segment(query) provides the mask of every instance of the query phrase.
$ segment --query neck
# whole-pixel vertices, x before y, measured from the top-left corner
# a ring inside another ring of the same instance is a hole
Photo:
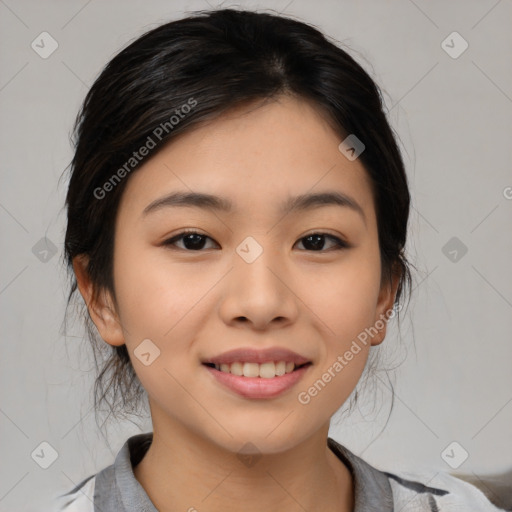
[[[134,474],[159,512],[168,512],[176,510],[217,512],[243,508],[247,512],[266,511],[271,512],[285,510],[294,512],[335,510],[343,512],[353,511],[354,505],[353,483],[350,471],[327,446],[328,424],[317,433],[292,449],[276,454],[261,454],[255,459],[242,458],[185,429],[176,428],[170,433],[167,428],[164,436],[154,427],[153,442],[142,460],[134,469]]]

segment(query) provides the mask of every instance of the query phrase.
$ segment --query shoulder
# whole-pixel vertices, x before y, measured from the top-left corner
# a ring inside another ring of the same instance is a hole
[[[58,507],[57,512],[94,512],[94,495],[96,479],[96,475],[91,475],[65,494],[59,495],[57,498],[56,503]]]
[[[439,472],[410,472],[402,474],[384,472],[390,483],[393,495],[394,509],[404,512],[422,510],[436,512],[496,512],[504,510],[493,505],[483,493],[476,487],[450,474],[441,471]]]
[[[126,440],[117,454],[114,463],[91,475],[64,494],[57,496],[55,510],[59,512],[94,512],[100,510],[104,512],[124,510],[122,502],[126,501],[133,505],[133,510],[153,510],[148,496],[133,474],[133,465],[138,462],[149,446],[153,433],[135,435]]]
[[[378,469],[331,438],[328,438],[328,445],[341,460],[350,468],[354,481],[356,511],[395,512],[498,512],[503,510],[493,505],[483,493],[475,486],[447,473],[429,468],[422,469],[411,472],[390,472]]]

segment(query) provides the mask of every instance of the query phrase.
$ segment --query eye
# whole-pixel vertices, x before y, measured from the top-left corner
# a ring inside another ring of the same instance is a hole
[[[208,236],[195,231],[183,231],[170,239],[165,241],[162,245],[167,246],[173,246],[183,250],[196,251],[200,251],[205,248],[205,243],[207,239],[214,241]],[[303,244],[306,248],[306,250],[317,252],[327,252],[325,249],[325,240],[330,240],[333,245],[330,250],[339,250],[349,248],[349,244],[337,237],[324,233],[313,233],[299,239],[299,242],[303,242]],[[177,247],[178,242],[183,242],[184,247]]]
[[[176,246],[176,242],[183,240],[185,247],[179,247],[180,249],[196,251],[203,249],[205,244],[205,239],[213,240],[211,238],[195,231],[184,231],[163,243],[164,246]]]
[[[313,233],[303,237],[298,241],[306,241],[302,244],[305,246],[309,246],[313,252],[328,252],[323,249],[325,244],[325,240],[328,239],[334,242],[334,248],[330,250],[337,250],[349,248],[349,244],[345,242],[337,237],[330,235],[326,233]]]

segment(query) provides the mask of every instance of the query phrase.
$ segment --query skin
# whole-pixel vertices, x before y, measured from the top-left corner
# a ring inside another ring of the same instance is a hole
[[[309,103],[284,96],[260,106],[236,110],[181,136],[149,159],[129,178],[117,216],[114,253],[114,281],[117,303],[108,292],[97,294],[84,269],[85,258],[76,257],[74,265],[79,287],[102,338],[113,346],[126,344],[138,377],[148,394],[154,431],[153,443],[143,460],[134,469],[135,475],[159,511],[183,510],[218,511],[242,509],[249,511],[354,510],[353,480],[346,466],[326,447],[330,418],[348,398],[363,372],[371,345],[382,343],[386,331],[385,326],[306,406],[298,402],[298,392],[305,391],[350,347],[353,340],[392,308],[399,279],[382,284],[377,225],[370,180],[360,160],[349,161],[338,149],[341,139]],[[259,400],[243,398],[220,385],[200,361],[238,347],[268,348],[273,346],[286,347],[307,357],[313,363],[299,383],[276,398]],[[231,213],[206,211],[195,207],[167,207],[142,217],[142,211],[150,202],[176,190],[212,193],[232,199],[237,210]],[[331,205],[283,216],[278,213],[278,205],[289,196],[332,190],[348,194],[362,207],[365,219],[350,208]],[[199,251],[182,238],[173,247],[162,243],[188,227],[208,237]],[[249,265],[235,250],[250,235],[263,247],[263,253]],[[132,354],[139,344],[148,338],[160,349],[160,354],[148,367]],[[303,237],[325,232],[351,244],[341,250],[327,237],[317,250]],[[257,447],[260,459],[249,468],[236,455],[248,441]]]

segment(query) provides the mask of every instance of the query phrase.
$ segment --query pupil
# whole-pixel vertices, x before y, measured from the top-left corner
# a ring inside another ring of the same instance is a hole
[[[187,247],[187,248],[196,249],[201,249],[204,244],[204,239],[203,235],[197,234],[189,234],[184,237],[184,242]],[[192,243],[186,243],[189,242],[192,241]],[[188,247],[191,245],[193,247]]]
[[[311,244],[313,248],[320,249],[322,249],[323,245],[323,235],[311,235],[307,237],[306,236],[306,240],[313,240],[315,241]]]

